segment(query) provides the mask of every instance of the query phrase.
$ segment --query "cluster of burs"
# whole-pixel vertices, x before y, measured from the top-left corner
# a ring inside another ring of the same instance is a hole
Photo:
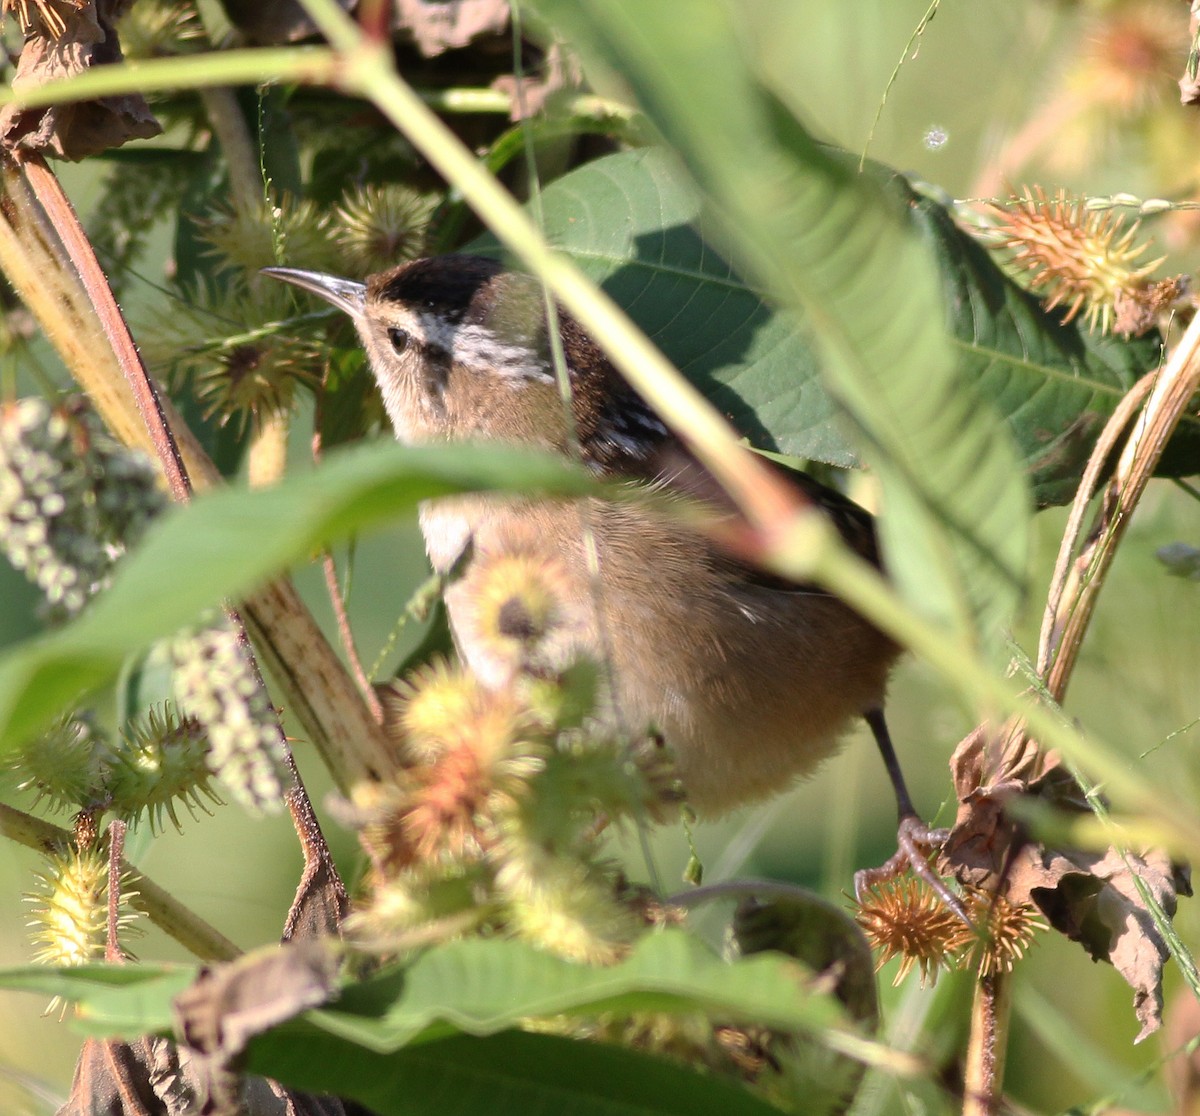
[[[657,916],[601,850],[604,831],[678,810],[679,793],[670,757],[654,736],[623,748],[595,717],[601,667],[583,659],[551,673],[542,666],[541,646],[555,639],[564,612],[561,579],[546,557],[508,554],[485,561],[471,606],[493,641],[492,652],[512,665],[509,685],[488,690],[458,664],[434,659],[385,689],[386,726],[395,741],[396,770],[349,790],[340,812],[360,833],[373,863],[370,886],[348,929],[362,939],[397,942],[413,931],[515,935],[576,960],[615,960]],[[223,616],[166,639],[139,658],[132,671],[167,676],[166,698],[117,724],[86,706],[69,711],[48,731],[9,753],[20,783],[50,807],[75,816],[74,842],[49,856],[38,887],[37,934],[46,960],[80,962],[103,951],[104,840],[99,823],[105,816],[158,827],[217,801],[212,776],[239,802],[258,811],[281,807],[288,782],[285,741],[265,689],[231,624]],[[148,460],[115,444],[85,405],[27,400],[0,409],[0,549],[44,591],[46,619],[65,636],[89,624],[126,551],[167,506]]]
[[[74,816],[74,842],[47,854],[39,879],[34,928],[46,960],[79,963],[102,953],[106,854],[98,823],[105,816],[158,828],[167,820],[178,827],[180,806],[190,813],[220,800],[210,782],[215,773],[233,798],[256,810],[280,809],[286,777],[279,726],[248,656],[223,617],[179,633],[151,649],[130,669],[170,678],[162,701],[148,703],[112,728],[87,704],[67,710],[45,733],[19,743],[5,758],[22,786],[51,808]],[[109,586],[124,556],[168,505],[151,461],[116,444],[87,405],[75,399],[52,405],[37,397],[0,405],[0,551],[42,591],[41,617],[69,639],[68,622],[87,625],[89,605]]]

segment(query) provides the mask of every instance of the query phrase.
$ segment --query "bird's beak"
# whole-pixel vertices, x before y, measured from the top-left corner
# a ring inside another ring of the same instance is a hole
[[[280,267],[261,268],[262,273],[304,289],[322,298],[355,319],[361,319],[365,309],[365,284],[355,281],[314,271]]]

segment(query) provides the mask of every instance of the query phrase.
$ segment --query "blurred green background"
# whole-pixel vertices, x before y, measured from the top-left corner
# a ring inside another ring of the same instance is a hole
[[[878,114],[868,153],[962,198],[1032,183],[1098,195],[1121,191],[1143,196],[1194,197],[1197,110],[1179,107],[1175,85],[1187,52],[1187,7],[1172,0],[1102,4],[1014,0],[1002,5],[944,4],[914,45],[905,47],[928,7],[926,0],[743,0],[747,44],[770,64],[810,128],[837,144],[862,152]],[[1069,713],[1153,777],[1190,790],[1197,787],[1200,702],[1200,586],[1167,576],[1153,552],[1177,539],[1200,545],[1195,499],[1160,481],[1144,500],[1109,580],[1068,699]],[[1156,1066],[1165,1054],[1157,1038],[1136,1047],[1131,992],[1110,968],[1093,965],[1078,947],[1045,934],[1018,970],[1015,1030],[1006,1082],[1015,1102],[1041,1112],[1091,1107],[1106,1098],[1117,1107],[1154,1113],[1171,1109]],[[693,830],[709,883],[734,873],[797,881],[837,899],[850,889],[854,868],[881,862],[894,848],[894,805],[866,731],[850,735],[842,753],[806,784],[773,802]],[[160,837],[131,836],[131,859],[246,948],[277,937],[298,876],[300,860],[287,820],[255,820],[228,806]],[[926,667],[910,659],[897,670],[891,688],[890,721],[920,809],[932,820],[949,821],[947,759],[971,720]],[[80,1037],[31,997],[8,995],[0,1035],[0,1112],[50,1112],[67,1092]],[[426,572],[415,524],[397,524],[392,532],[361,541],[355,551],[351,616],[367,663],[388,641],[405,602]],[[894,1038],[926,1027],[928,1040],[953,1041],[965,1018],[970,987],[959,980],[922,990],[914,978],[884,998]],[[0,964],[20,964],[32,955],[23,930],[33,853],[7,844],[0,847]],[[634,833],[615,835],[631,873],[677,890],[690,851],[683,831],[678,826],[651,833],[652,871]],[[1013,636],[1026,650],[1034,647],[1044,591],[1066,513],[1058,509],[1039,516],[1031,596]],[[19,576],[0,567],[0,641],[11,643],[32,631],[33,596]],[[1184,214],[1148,227],[1178,271],[1190,268],[1197,252],[1193,225]],[[140,264],[147,284],[129,288],[131,316],[162,296],[152,285],[166,267],[170,230],[162,228]],[[96,161],[62,170],[69,190],[85,215],[106,164]],[[327,626],[331,615],[316,566],[296,573],[306,598]],[[318,807],[330,787],[302,741],[296,755]],[[182,951],[155,932],[132,944],[142,958],[182,958]],[[329,822],[330,836],[347,877],[361,867],[354,841]],[[897,1099],[886,1085],[863,1094],[856,1112],[896,1111]],[[1186,902],[1177,920],[1185,943],[1200,943],[1196,911]],[[411,628],[402,632],[386,662],[393,665],[421,634]],[[294,425],[297,467],[309,459],[303,419]],[[881,110],[885,87],[901,58],[903,64]],[[1181,983],[1169,976],[1169,998]]]

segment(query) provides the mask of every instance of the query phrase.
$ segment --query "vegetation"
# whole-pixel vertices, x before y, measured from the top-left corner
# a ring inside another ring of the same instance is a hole
[[[472,0],[450,15],[440,4],[304,3],[5,0],[16,61],[0,96],[3,397],[0,401],[0,639],[0,737],[6,770],[0,825],[12,848],[9,922],[32,930],[5,953],[0,987],[43,997],[10,1035],[6,1111],[272,1111],[269,1078],[299,1112],[531,1111],[694,1113],[1186,1109],[1194,1102],[1197,974],[1185,863],[1200,854],[1196,762],[1195,498],[1200,456],[1200,329],[1193,298],[1197,30],[1166,0],[1012,4],[983,28],[934,4]],[[457,664],[414,523],[422,499],[472,491],[586,495],[596,482],[569,463],[503,447],[395,446],[353,330],[259,270],[277,264],[360,277],[408,259],[457,250],[500,256],[536,275],[720,479],[744,515],[744,551],[768,571],[835,591],[913,653],[893,685],[901,753],[918,761],[917,796],[951,835],[933,865],[969,911],[969,927],[911,875],[875,883],[851,903],[851,871],[888,855],[893,809],[856,743],[793,796],[789,827],[769,805],[720,825],[696,825],[679,803],[668,752],[596,727],[604,664],[545,665],[560,613],[559,571],[545,561],[493,560],[475,608],[492,626],[510,684],[486,691]],[[806,467],[879,508],[886,581],[768,482],[746,446]],[[24,1071],[34,1044],[63,1055]]]

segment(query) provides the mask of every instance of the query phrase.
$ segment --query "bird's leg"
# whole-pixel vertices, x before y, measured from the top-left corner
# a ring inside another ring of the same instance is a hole
[[[970,920],[961,901],[931,868],[928,858],[930,852],[944,844],[949,834],[946,829],[931,829],[919,816],[914,807],[891,739],[882,708],[867,710],[864,716],[874,737],[893,787],[898,809],[897,852],[882,865],[876,868],[859,870],[855,875],[855,893],[861,904],[867,891],[876,884],[897,877],[907,868],[929,885],[948,908],[970,926]]]

